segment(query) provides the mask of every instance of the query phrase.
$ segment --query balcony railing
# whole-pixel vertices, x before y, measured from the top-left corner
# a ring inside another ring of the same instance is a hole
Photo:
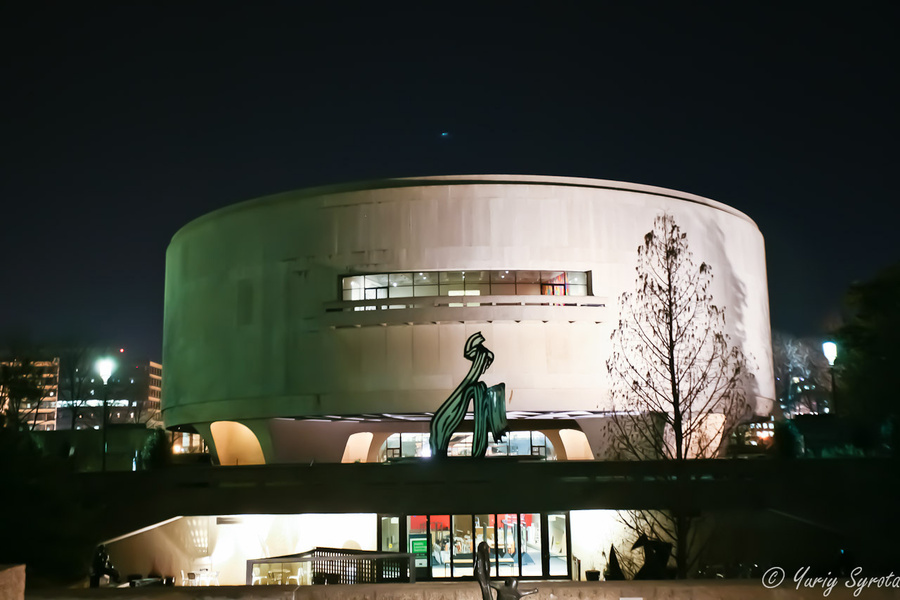
[[[605,320],[607,302],[606,298],[591,296],[572,296],[526,295],[516,296],[499,295],[495,296],[442,296],[387,298],[372,300],[325,302],[325,323],[332,327],[448,322],[509,321],[586,321],[598,323]]]

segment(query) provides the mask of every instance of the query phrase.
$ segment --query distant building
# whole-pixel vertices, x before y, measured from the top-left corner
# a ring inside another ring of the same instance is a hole
[[[37,431],[50,431],[56,429],[57,417],[56,401],[57,401],[60,364],[59,357],[45,360],[25,360],[11,359],[0,362],[4,375],[0,382],[0,412],[5,413],[10,410],[17,410],[20,422],[26,424],[28,428]],[[18,378],[20,386],[13,382]],[[31,388],[24,392],[23,388]]]
[[[162,364],[149,360],[121,360],[108,383],[108,423],[113,424],[143,424],[149,427],[161,427],[160,414],[160,404],[162,393]],[[102,426],[103,416],[104,385],[101,378],[93,372],[83,375],[80,368],[65,369],[61,384],[61,400],[57,403],[59,429],[98,429]],[[76,383],[71,378],[80,378]]]

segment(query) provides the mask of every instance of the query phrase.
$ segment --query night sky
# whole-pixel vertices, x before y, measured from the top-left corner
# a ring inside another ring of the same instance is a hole
[[[898,3],[591,2],[566,11],[553,3],[445,4],[447,11],[386,3],[334,3],[334,10],[307,10],[305,2],[52,3],[30,0],[0,6],[0,207],[0,335],[26,334],[42,339],[77,338],[120,345],[153,359],[161,356],[165,248],[172,235],[192,218],[234,202],[301,187],[374,178],[436,174],[521,173],[602,178],[669,187],[725,202],[754,218],[766,239],[772,328],[800,335],[823,335],[836,319],[845,287],[900,258],[896,204],[900,52]]]

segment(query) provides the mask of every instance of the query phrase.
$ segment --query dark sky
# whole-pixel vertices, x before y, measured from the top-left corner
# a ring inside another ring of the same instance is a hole
[[[165,248],[176,229],[205,212],[237,201],[306,186],[382,177],[435,174],[522,173],[592,177],[663,186],[709,197],[740,209],[756,221],[766,239],[772,327],[804,336],[825,333],[847,285],[900,258],[895,212],[898,149],[899,12],[896,3],[592,2],[567,10],[550,3],[446,4],[447,11],[377,2],[308,11],[304,2],[43,2],[31,0],[0,5],[0,207],[0,333],[29,332],[39,338],[74,336],[106,341],[158,359],[161,350]]]

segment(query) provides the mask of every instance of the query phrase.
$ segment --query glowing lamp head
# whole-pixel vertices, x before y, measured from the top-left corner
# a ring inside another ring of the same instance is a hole
[[[830,366],[833,366],[837,355],[837,347],[835,342],[831,341],[825,341],[822,346],[824,355],[828,361]]]
[[[105,385],[107,384],[108,380],[116,367],[115,361],[109,357],[99,359],[95,364],[95,368],[97,372],[102,379]]]

